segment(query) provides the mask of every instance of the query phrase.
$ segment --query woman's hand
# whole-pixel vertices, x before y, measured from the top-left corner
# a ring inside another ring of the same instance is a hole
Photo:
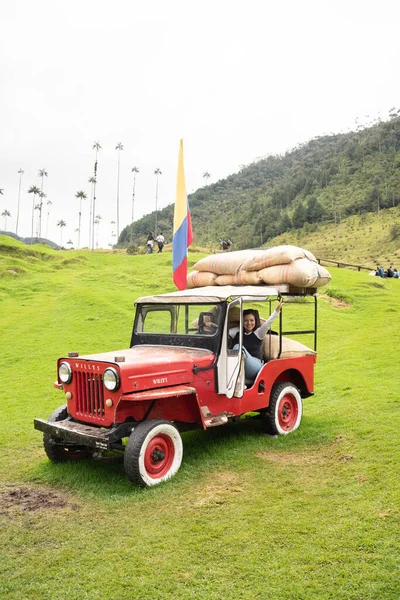
[[[275,309],[275,311],[279,313],[281,310],[284,302],[282,298],[279,303]]]

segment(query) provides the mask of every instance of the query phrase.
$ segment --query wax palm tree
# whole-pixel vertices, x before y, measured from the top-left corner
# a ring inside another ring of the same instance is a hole
[[[91,192],[90,205],[89,226],[89,242],[88,246],[90,247],[91,245],[92,233],[93,220],[92,216],[93,210],[93,204],[94,188],[96,181],[95,177],[91,176],[88,181],[91,185]]]
[[[39,214],[37,225],[36,236],[41,239],[41,230],[42,210],[44,198],[48,195],[41,191],[38,195],[40,199],[40,200],[39,204],[34,208],[38,210]]]
[[[38,204],[35,204],[34,210],[39,212],[40,208],[40,203],[36,203]],[[36,233],[35,231],[36,241],[38,238],[38,222],[37,220]]]
[[[134,174],[133,178],[133,182],[132,203],[132,215],[131,219],[130,238],[130,245],[132,245],[133,239],[133,232],[134,212],[135,191],[136,174],[139,173],[139,169],[135,166],[130,171]]]
[[[117,235],[119,239],[119,193],[120,171],[120,152],[124,149],[123,144],[120,142],[116,145],[115,150],[118,150],[118,162],[117,183],[117,213],[116,211],[117,219],[116,223],[117,225]]]
[[[41,177],[41,185],[40,194],[43,194],[43,187],[44,177],[45,177],[49,176],[45,168],[44,169],[40,169],[38,173],[39,177]],[[39,239],[41,236],[41,219],[42,215],[43,197],[45,197],[41,195],[40,197],[41,197],[39,213],[38,235]]]
[[[157,236],[157,220],[158,202],[158,187],[159,175],[163,174],[159,168],[156,168],[154,172],[154,173],[156,176],[156,188],[155,207],[155,236]]]
[[[79,209],[78,233],[78,242],[77,247],[79,250],[80,246],[80,241],[81,221],[81,216],[82,200],[83,200],[87,199],[87,195],[84,191],[80,190],[75,195],[76,198],[80,200]]]
[[[60,227],[60,248],[62,248],[62,230],[67,224],[64,220],[60,220],[57,222],[57,226]]]
[[[21,187],[22,177],[24,173],[23,169],[21,167],[18,171],[19,176],[20,174],[19,181],[19,186],[18,195],[17,208],[16,227],[16,235],[18,235],[19,216],[20,204],[20,199]]]
[[[7,217],[11,217],[11,213],[6,209],[2,212],[1,216],[4,217],[4,230],[7,231]]]
[[[4,189],[0,188],[0,195],[3,195]]]
[[[50,206],[52,205],[52,201],[51,200],[47,200],[47,208],[46,225],[46,238],[47,240],[48,232],[48,226],[50,210]]]
[[[31,234],[31,245],[33,242],[33,235],[34,221],[34,217],[35,203],[36,195],[40,194],[40,189],[36,186],[31,186],[27,192],[33,194],[32,214]]]
[[[99,142],[94,142],[92,149],[96,150],[95,151],[95,158],[94,171],[93,180],[94,178],[93,187],[93,196],[92,219],[92,252],[94,249],[94,225],[96,201],[96,191],[97,177],[98,155],[98,151],[102,148]]]
[[[207,172],[207,171],[203,173],[203,177],[206,181],[206,185],[208,185],[208,179],[212,176],[208,173],[210,172]]]

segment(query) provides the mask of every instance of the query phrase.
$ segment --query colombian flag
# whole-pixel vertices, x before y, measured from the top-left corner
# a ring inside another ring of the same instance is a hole
[[[186,289],[187,265],[187,250],[193,239],[191,219],[186,190],[183,159],[183,140],[180,140],[176,194],[174,214],[174,223],[172,247],[173,280],[178,289],[182,290]]]

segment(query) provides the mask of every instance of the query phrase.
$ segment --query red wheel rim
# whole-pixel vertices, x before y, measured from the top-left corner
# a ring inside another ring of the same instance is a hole
[[[144,464],[147,474],[153,478],[160,478],[167,474],[172,466],[175,454],[175,449],[173,441],[168,435],[160,434],[151,439],[146,448],[144,458]]]
[[[296,398],[292,394],[288,393],[281,398],[279,403],[278,410],[278,419],[279,425],[282,430],[291,430],[295,425],[297,421],[299,412],[298,404]]]

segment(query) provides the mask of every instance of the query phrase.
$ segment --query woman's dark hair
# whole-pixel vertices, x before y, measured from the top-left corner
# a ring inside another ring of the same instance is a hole
[[[243,311],[243,318],[247,315],[251,314],[252,315],[255,317],[255,329],[259,328],[261,326],[259,314],[258,310],[252,309],[247,309]]]

